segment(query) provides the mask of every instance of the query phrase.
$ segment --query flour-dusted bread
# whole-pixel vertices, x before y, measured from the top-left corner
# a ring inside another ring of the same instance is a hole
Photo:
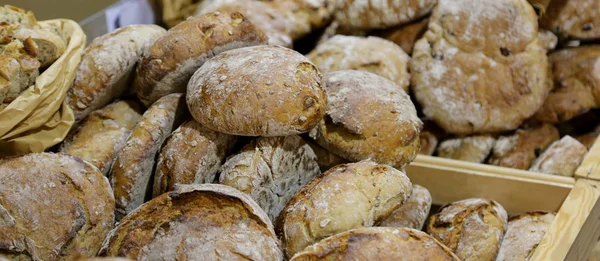
[[[427,228],[428,233],[451,249],[461,260],[470,261],[491,261],[495,260],[501,244],[503,236],[507,227],[507,214],[503,207],[495,201],[491,200],[476,198],[454,202],[441,208],[438,213],[430,217]]]
[[[426,221],[430,211],[432,202],[432,198],[430,192],[424,187],[419,185],[413,184],[413,190],[408,200],[398,208],[392,212],[392,214],[377,224],[377,226],[384,227],[404,227],[421,230]]]
[[[408,91],[410,80],[410,75],[407,68],[410,58],[399,46],[394,43],[378,37],[365,37],[337,35],[317,45],[315,49],[306,56],[310,60],[324,73],[342,70],[357,70],[370,72],[386,78],[392,81],[406,91]]]
[[[358,36],[366,36],[369,34],[369,30],[353,29],[341,27],[337,22],[333,21],[323,30],[323,32],[319,38],[316,45],[320,44],[337,35]]]
[[[596,0],[552,0],[540,20],[540,26],[551,30],[558,35],[564,38],[568,38],[584,40],[591,40],[600,39],[600,2]]]
[[[491,156],[488,161],[488,164],[524,170],[529,169],[534,160],[554,142],[560,138],[558,129],[552,125],[548,124],[543,124],[533,127],[521,128],[510,135],[504,136],[500,136],[495,143]]]
[[[156,172],[154,176],[153,197],[157,197],[161,194],[174,189],[175,184],[195,184],[210,183],[214,182],[217,173],[222,163],[227,155],[232,149],[236,141],[236,137],[231,135],[221,133],[208,129],[197,122],[192,120],[184,123],[171,134],[164,143],[157,160]]]
[[[193,76],[188,85],[187,102],[193,117],[208,128],[228,134],[247,136],[281,136],[305,133],[311,130],[324,116],[327,99],[323,86],[321,73],[310,61],[296,51],[278,46],[256,46],[232,50],[220,54],[205,63]]]
[[[60,151],[62,153],[78,157],[90,163],[98,168],[104,175],[108,174],[111,165],[117,154],[125,144],[133,128],[137,123],[141,116],[142,112],[142,106],[138,103],[134,101],[119,101],[93,112],[76,128],[71,131],[61,146]]]
[[[92,165],[78,158],[66,155],[43,153],[34,153],[19,157],[0,159],[0,255],[10,260],[70,260],[78,256],[89,257],[96,256],[104,239],[113,226],[115,205],[111,188],[107,179]]]
[[[588,151],[586,146],[585,146],[575,139],[568,135],[551,144],[546,151],[543,152],[534,162],[529,170],[535,172],[556,175],[572,177],[584,158]]]
[[[417,116],[415,108],[408,95],[398,86],[392,82],[380,76],[362,71],[347,70],[333,72],[325,74],[325,86],[328,98],[327,115],[310,134],[319,144],[335,154],[352,161],[371,159],[377,162],[398,167],[402,167],[412,161],[416,156],[419,150],[419,134],[422,124]]]
[[[393,42],[401,47],[406,53],[410,55],[417,40],[420,39],[427,30],[427,26],[429,21],[428,19],[422,19],[420,21],[402,26],[388,29],[382,31],[376,34],[377,35],[383,38]]]
[[[121,219],[125,215],[143,203],[147,192],[151,187],[151,180],[156,156],[162,144],[169,134],[183,122],[187,115],[185,100],[182,94],[170,94],[160,99],[151,106],[142,116],[131,132],[124,147],[120,150],[111,168],[110,178],[116,201],[116,211],[117,219]]]
[[[0,55],[0,102],[9,101],[16,99],[22,90],[22,86],[26,86],[28,84],[29,80],[21,75],[25,74],[18,60],[13,57],[6,55]]]
[[[335,0],[336,5],[335,20],[342,26],[350,28],[371,29],[376,29],[387,28],[402,25],[417,20],[430,12],[439,0],[395,0],[377,1],[369,0],[365,1],[343,0]]]
[[[325,239],[313,245],[308,247],[294,256],[290,261],[310,261],[365,260],[394,261],[436,261],[449,260],[456,261],[460,260],[453,252],[437,240],[423,232],[414,229],[406,228],[376,227],[369,228],[359,228],[340,233]]]
[[[267,40],[265,34],[243,15],[237,12],[214,12],[192,17],[170,29],[166,34],[157,40],[143,55],[136,70],[135,85],[137,96],[147,107],[155,101],[164,96],[171,93],[184,93],[188,82],[193,73],[210,58],[224,51],[241,47],[265,44]]]
[[[558,37],[551,31],[543,29],[539,29],[538,33],[538,37],[543,47],[549,51],[554,50],[556,47],[558,43]]]
[[[429,21],[428,31],[414,46],[411,63],[411,87],[426,116],[450,133],[463,135],[514,130],[537,111],[550,90],[547,80],[548,69],[546,50],[541,44],[538,38],[537,15],[526,0],[440,0]]]
[[[528,261],[552,223],[556,214],[544,212],[532,212],[510,218],[508,224],[508,228],[504,236],[496,261]]]
[[[177,185],[174,191],[163,194],[142,205],[119,222],[106,239],[100,252],[101,256],[118,256],[138,260],[234,260],[279,261],[283,259],[283,255],[269,219],[259,206],[245,194],[231,187],[215,184],[195,184],[191,185]]]
[[[104,106],[128,90],[131,86],[131,75],[142,54],[160,37],[165,34],[165,29],[155,25],[130,25],[116,30],[103,36],[94,39],[84,52],[72,85],[67,95],[67,101],[74,112],[76,121],[83,120],[89,113]]]
[[[273,0],[269,3],[276,9],[284,14],[286,18],[291,24],[290,32],[293,39],[296,39],[305,36],[313,31],[328,25],[332,19],[335,8],[334,0]]]
[[[306,138],[305,141],[311,148],[315,154],[317,158],[316,159],[318,165],[322,172],[324,172],[333,167],[341,164],[348,163],[349,161],[339,156],[332,153],[326,149],[319,145],[311,139]]]
[[[271,220],[275,220],[288,201],[304,186],[321,173],[313,150],[297,135],[281,137],[261,137],[254,140],[246,146],[239,152],[228,158],[221,168],[219,182],[237,189],[250,195],[268,215]]]
[[[48,30],[40,29],[19,28],[14,34],[15,38],[20,40],[23,42],[30,40],[34,42],[37,48],[37,53],[36,58],[40,63],[40,67],[48,67],[55,61],[65,52],[66,48],[66,44],[63,38],[57,34]]]
[[[440,157],[479,163],[483,163],[493,149],[496,139],[490,135],[473,135],[475,136],[461,137],[449,139],[442,141],[437,148],[437,155]]]
[[[331,169],[314,179],[300,190],[287,204],[277,220],[276,229],[285,246],[286,254],[289,258],[306,247],[327,237],[355,228],[370,227],[388,216],[408,199],[412,191],[412,184],[404,172],[393,168],[387,165],[381,165],[371,161],[360,161],[362,162],[339,165]]]

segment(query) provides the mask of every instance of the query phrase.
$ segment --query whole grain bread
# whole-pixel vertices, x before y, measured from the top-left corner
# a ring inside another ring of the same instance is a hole
[[[30,40],[34,42],[36,46],[36,50],[37,54],[36,58],[40,63],[40,67],[48,67],[55,61],[65,52],[66,48],[66,44],[63,38],[57,34],[48,30],[40,29],[19,28],[19,29],[15,31],[14,36],[15,38],[20,40],[23,42]]]
[[[377,224],[377,226],[384,227],[403,227],[421,230],[427,219],[431,208],[432,200],[430,192],[424,187],[419,185],[413,184],[413,189],[411,195],[405,203],[391,213],[392,214]]]
[[[502,242],[496,261],[528,261],[534,252],[537,246],[547,232],[555,217],[556,214],[544,212],[532,212],[509,218],[508,228]]]
[[[494,146],[492,154],[488,162],[490,164],[499,166],[525,170],[529,169],[534,160],[554,142],[560,138],[558,129],[552,125],[548,124],[541,124],[543,125],[518,129],[514,134],[506,136],[500,136]]]
[[[588,151],[586,146],[585,146],[575,139],[568,135],[551,144],[533,163],[529,171],[564,176],[572,177],[584,158]]]

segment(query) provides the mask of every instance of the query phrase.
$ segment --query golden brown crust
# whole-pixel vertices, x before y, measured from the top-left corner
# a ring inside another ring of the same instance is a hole
[[[425,187],[414,184],[411,196],[409,198],[405,203],[398,208],[388,217],[380,222],[377,226],[386,227],[405,227],[420,230],[422,229],[431,209],[432,199],[430,192]]]
[[[548,30],[543,29],[539,29],[538,36],[540,40],[541,44],[546,50],[550,51],[555,49],[557,45],[558,41],[558,39],[556,35],[550,31]]]
[[[508,228],[504,237],[496,261],[528,261],[550,226],[555,217],[556,214],[544,212],[532,212],[510,218],[508,224]]]
[[[376,34],[381,37],[393,42],[401,47],[406,53],[410,55],[417,40],[420,39],[427,30],[427,26],[429,21],[428,19],[423,19],[419,21],[411,24],[410,24],[395,28],[386,29]]]
[[[600,39],[600,2],[593,0],[552,0],[540,20],[540,26],[551,30],[558,35],[565,38],[570,38],[588,40]]]
[[[499,166],[525,170],[529,168],[535,159],[555,141],[560,138],[557,128],[549,124],[543,124],[536,127],[519,129],[513,134],[509,136],[502,136],[498,138],[493,150],[492,155],[488,161],[489,164]]]
[[[316,160],[319,167],[322,172],[324,172],[335,166],[346,163],[349,163],[349,161],[341,157],[330,152],[310,139],[305,139],[305,141],[311,148],[315,154],[317,158]]]
[[[419,154],[428,155],[433,155],[436,149],[438,144],[438,140],[436,136],[431,132],[424,130],[422,130],[419,135],[420,142],[420,149]]]
[[[448,139],[440,143],[437,149],[437,155],[440,157],[472,162],[481,163],[486,159],[492,150],[496,141],[496,139],[490,135],[474,135],[476,136],[471,136],[459,138]]]
[[[417,20],[430,12],[438,2],[437,0],[391,0],[377,1],[373,0],[359,1],[336,0],[336,8],[335,19],[341,26],[349,28],[370,29],[379,29],[397,26]]]
[[[332,19],[335,8],[334,0],[272,0],[268,3],[280,12],[284,13],[286,18],[291,23],[290,32],[292,39],[297,39],[306,35],[313,31],[326,26]]]
[[[529,170],[530,171],[548,174],[572,177],[574,174],[577,168],[583,160],[588,151],[585,146],[570,136],[567,135],[551,144],[546,151],[543,152],[534,162]]]

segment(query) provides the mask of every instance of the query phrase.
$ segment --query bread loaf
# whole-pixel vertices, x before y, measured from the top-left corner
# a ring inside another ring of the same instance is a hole
[[[424,187],[414,184],[412,192],[407,201],[397,209],[393,211],[391,215],[381,221],[377,226],[386,227],[403,227],[421,230],[429,214],[430,208],[431,210],[432,198],[430,192]]]
[[[437,149],[437,155],[440,157],[479,163],[483,163],[490,153],[496,141],[496,139],[490,135],[476,135],[460,138],[455,138],[446,140],[440,143]]]
[[[366,1],[335,0],[336,4],[335,20],[342,26],[350,28],[371,29],[376,29],[387,28],[402,25],[417,20],[430,12],[438,1],[436,0],[408,0],[374,1],[370,0]]]
[[[503,207],[496,201],[477,198],[458,201],[444,206],[439,210],[440,212],[430,217],[427,228],[428,233],[451,249],[461,260],[493,261],[496,257],[504,234],[507,226],[507,214]]]
[[[322,173],[333,167],[342,164],[350,162],[345,159],[330,152],[310,139],[305,139],[305,141],[311,148],[316,156],[316,161]]]
[[[222,166],[219,180],[220,184],[231,186],[251,196],[273,221],[277,218],[287,202],[305,185],[321,173],[314,153],[310,147],[297,135],[281,137],[262,137],[252,141],[239,152],[228,159]]]
[[[17,59],[10,56],[0,55],[0,100],[1,102],[14,100],[20,94],[22,86],[26,86],[29,80],[27,78],[21,77],[24,73],[22,68]]]
[[[420,39],[427,30],[427,26],[430,19],[425,19],[409,24],[398,27],[383,30],[380,32],[376,33],[376,35],[393,42],[402,48],[406,53],[410,55],[417,40]]]
[[[98,168],[104,175],[108,174],[111,165],[117,154],[123,147],[133,128],[137,123],[141,116],[142,108],[140,104],[134,101],[118,101],[92,113],[81,125],[71,131],[61,146],[59,152],[78,157],[90,163]]]
[[[95,39],[85,50],[78,68],[75,78],[67,96],[67,101],[74,112],[76,121],[82,120],[91,112],[101,108],[125,92],[131,85],[131,74],[143,52],[147,50],[154,41],[166,33],[164,29],[155,25],[130,25],[116,30],[110,33]]]
[[[335,0],[273,0],[269,2],[277,11],[284,13],[285,18],[291,23],[290,32],[292,39],[297,39],[306,35],[313,31],[324,27],[329,24],[333,16],[335,9]]]
[[[529,170],[535,172],[572,177],[587,153],[587,148],[575,139],[568,135],[551,144],[546,151],[543,152],[533,163]]]
[[[424,130],[422,131],[421,131],[419,136],[420,144],[420,149],[419,154],[428,155],[432,155],[435,151],[438,144],[438,140],[436,136],[431,132]]]
[[[401,167],[411,162],[419,151],[419,134],[422,124],[409,97],[402,89],[392,82],[382,77],[366,72],[349,70],[332,72],[325,75],[325,87],[327,91],[328,100],[326,116],[315,129],[310,132],[310,136],[319,144],[333,153],[354,161],[368,159],[384,164]]]
[[[421,231],[405,228],[371,227],[373,228],[359,228],[340,233],[328,238],[308,247],[293,257],[290,261],[300,261],[321,260],[325,261],[346,260],[354,260],[405,261],[432,261],[451,260],[456,261],[461,260],[445,246],[435,239]]]
[[[187,102],[193,117],[208,128],[228,134],[248,136],[283,136],[308,132],[320,121],[325,113],[326,95],[323,89],[322,76],[315,66],[301,54],[287,48],[276,46],[254,46],[228,51],[218,55],[204,64],[193,76],[188,85]]]
[[[33,41],[37,48],[37,53],[36,58],[40,63],[40,67],[48,67],[55,61],[65,52],[66,48],[66,44],[64,40],[59,35],[48,30],[38,29],[23,28],[19,28],[14,34],[15,38],[20,40],[23,42],[29,41]]]
[[[502,242],[496,261],[528,261],[550,226],[555,217],[555,214],[543,212],[532,212],[510,218],[508,224],[508,228]]]
[[[550,30],[564,38],[569,38],[585,40],[589,40],[600,39],[600,3],[596,0],[552,0],[549,4],[544,14],[540,20],[540,26]]]
[[[209,59],[219,53],[232,49],[266,43],[266,35],[241,13],[233,12],[214,12],[190,18],[172,28],[154,43],[142,57],[136,71],[135,86],[138,98],[147,106],[164,96],[171,93],[184,93],[189,79],[196,70]]]
[[[342,27],[335,21],[333,21],[325,28],[323,32],[319,38],[317,42],[317,45],[322,43],[337,35],[360,36],[366,36],[369,34],[369,30],[353,29],[346,28]]]
[[[71,260],[78,256],[89,257],[95,256],[101,246],[103,240],[113,226],[115,209],[112,191],[106,178],[92,165],[73,156],[45,153],[35,153],[22,156],[0,160],[0,255],[10,260]]]
[[[551,31],[543,29],[539,29],[538,36],[543,47],[549,51],[554,50],[556,47],[558,43],[558,39],[556,35]]]
[[[153,197],[157,197],[161,194],[174,189],[175,184],[194,184],[211,183],[215,181],[215,177],[219,169],[227,154],[231,151],[236,140],[236,137],[207,129],[197,122],[192,120],[184,123],[171,134],[164,144],[158,157],[156,171],[154,176]]]
[[[412,185],[404,172],[385,165],[380,165],[371,161],[360,161],[362,162],[339,165],[331,169],[314,179],[300,190],[287,204],[276,222],[276,229],[285,246],[285,251],[288,258],[310,245],[330,236],[355,228],[370,227],[388,216],[408,199],[412,190]]]
[[[125,145],[119,152],[111,168],[111,184],[115,194],[117,219],[119,220],[125,215],[143,203],[147,192],[151,187],[151,180],[155,163],[155,158],[159,150],[161,145],[167,137],[187,116],[185,101],[182,94],[171,94],[160,99],[155,103],[146,111],[132,130]]]
[[[174,191],[163,194],[142,205],[119,222],[106,239],[100,252],[101,256],[119,256],[137,260],[178,260],[182,259],[193,260],[235,260],[278,261],[283,259],[283,255],[269,219],[256,203],[243,193],[230,187],[212,184],[177,185]]]
[[[519,129],[513,134],[508,136],[500,136],[494,146],[492,155],[488,161],[489,164],[506,167],[525,170],[529,168],[535,159],[553,142],[559,139],[559,132],[555,126],[548,124],[543,124],[539,126]]]

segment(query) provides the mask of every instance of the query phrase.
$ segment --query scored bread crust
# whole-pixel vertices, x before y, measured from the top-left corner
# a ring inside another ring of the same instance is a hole
[[[539,243],[547,232],[555,217],[555,213],[539,212],[531,212],[510,218],[508,224],[508,228],[505,234],[496,260],[499,261],[525,261],[529,260]]]
[[[518,129],[514,134],[507,136],[503,136],[499,137],[494,146],[491,157],[489,158],[488,163],[489,164],[523,170],[529,169],[534,160],[538,157],[540,153],[547,149],[552,143],[560,138],[558,129],[550,124],[544,124],[534,127]]]
[[[430,12],[439,0],[386,0],[382,1],[372,0],[350,1],[346,0],[335,0],[336,5],[335,20],[342,26],[347,28],[370,29],[380,29],[387,28],[404,24],[417,20]]]
[[[533,163],[529,171],[557,175],[572,177],[587,153],[588,152],[587,147],[572,137],[567,135],[551,144]]]
[[[420,230],[422,229],[424,224],[428,217],[431,208],[432,200],[430,192],[424,187],[419,185],[413,184],[413,189],[411,195],[405,203],[391,213],[392,214],[377,224],[377,226],[384,227],[405,227]]]
[[[552,0],[540,20],[540,26],[550,30],[564,38],[568,38],[586,40],[591,40],[600,39],[600,2],[595,0]]]
[[[19,157],[0,159],[0,254],[9,260],[70,260],[78,256],[89,257],[95,256],[100,248],[104,238],[113,227],[114,217],[114,200],[108,180],[94,166],[73,156],[47,153],[34,153]]]
[[[440,143],[437,149],[437,155],[440,157],[479,163],[483,163],[493,149],[496,139],[490,135],[474,135],[476,136],[471,136],[459,138],[447,139]]]
[[[139,260],[146,260],[160,257],[165,260],[194,259],[201,257],[208,260],[268,260],[278,261],[283,259],[283,255],[269,219],[259,206],[245,194],[231,187],[215,184],[195,184],[191,185],[177,185],[173,191],[159,196],[144,204],[124,218],[107,237],[100,251],[100,256],[119,256]]]

